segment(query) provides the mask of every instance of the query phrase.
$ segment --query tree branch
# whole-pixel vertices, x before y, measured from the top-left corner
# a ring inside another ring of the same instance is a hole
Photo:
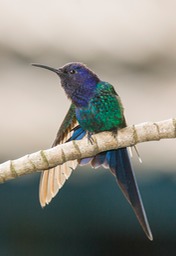
[[[139,143],[149,141],[157,141],[163,139],[176,138],[176,119],[170,119],[162,121],[153,123],[149,122],[136,125],[129,126],[123,129],[119,130],[116,136],[110,132],[104,132],[96,134],[92,136],[94,143],[92,144],[85,138],[81,140],[73,141],[57,146],[47,150],[41,150],[37,152],[27,155],[15,160],[10,160],[4,163],[0,164],[0,182],[2,183],[8,180],[24,175],[38,171],[41,171],[55,166],[63,163],[70,160],[79,159],[87,157],[93,156],[103,151],[125,147],[133,146]]]

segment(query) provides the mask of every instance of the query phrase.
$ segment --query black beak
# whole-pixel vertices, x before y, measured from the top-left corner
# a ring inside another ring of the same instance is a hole
[[[58,74],[59,76],[62,72],[61,71],[61,69],[56,69],[45,65],[32,63],[31,65],[37,67],[43,68],[49,70]]]

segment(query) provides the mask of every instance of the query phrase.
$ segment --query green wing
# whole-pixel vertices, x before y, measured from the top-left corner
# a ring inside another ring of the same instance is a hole
[[[39,198],[41,206],[43,207],[51,201],[53,197],[57,194],[60,189],[64,184],[71,174],[73,169],[75,169],[77,165],[77,160],[73,160],[75,161],[69,161],[63,164],[42,172],[40,180],[39,191]],[[78,124],[75,114],[75,107],[72,103],[62,123],[58,132],[55,140],[52,146],[56,146],[56,145],[65,143],[70,137],[72,135],[72,131]]]
[[[65,142],[70,136],[71,130],[78,125],[78,123],[76,119],[75,111],[75,107],[72,103],[61,125],[57,133],[56,139],[55,140],[52,146],[53,147],[57,145]]]

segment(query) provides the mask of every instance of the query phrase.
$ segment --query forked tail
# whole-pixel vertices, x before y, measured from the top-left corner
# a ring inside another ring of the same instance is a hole
[[[93,168],[98,168],[100,165],[106,168],[110,168],[111,172],[115,175],[117,182],[120,188],[133,209],[137,218],[145,233],[150,240],[153,240],[153,238],[147,218],[141,197],[136,180],[130,161],[127,148],[121,148],[121,149],[106,151],[108,152],[103,152],[93,157],[82,159],[79,162],[80,165],[85,165],[89,163],[91,164]],[[78,140],[85,136],[85,131],[80,127],[75,130],[75,131],[70,140]]]

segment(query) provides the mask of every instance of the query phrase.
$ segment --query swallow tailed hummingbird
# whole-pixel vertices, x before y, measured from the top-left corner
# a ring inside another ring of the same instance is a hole
[[[74,63],[69,63],[60,68],[56,69],[48,66],[37,64],[31,64],[34,66],[50,70],[57,74],[60,78],[61,84],[67,96],[71,101],[71,105],[61,126],[54,141],[53,146],[72,140],[81,140],[87,133],[89,135],[103,131],[115,131],[126,126],[123,107],[119,96],[116,92],[114,88],[110,83],[103,81],[92,71],[82,63],[72,62]],[[152,240],[152,235],[140,194],[134,173],[130,161],[127,148],[121,148],[116,150],[112,150],[100,153],[96,156],[67,162],[61,165],[42,172],[40,181],[39,194],[40,202],[42,207],[49,203],[63,185],[77,165],[85,165],[90,163],[93,168],[96,168],[102,166],[109,169],[115,177],[120,188],[133,209],[139,222],[148,238]]]

